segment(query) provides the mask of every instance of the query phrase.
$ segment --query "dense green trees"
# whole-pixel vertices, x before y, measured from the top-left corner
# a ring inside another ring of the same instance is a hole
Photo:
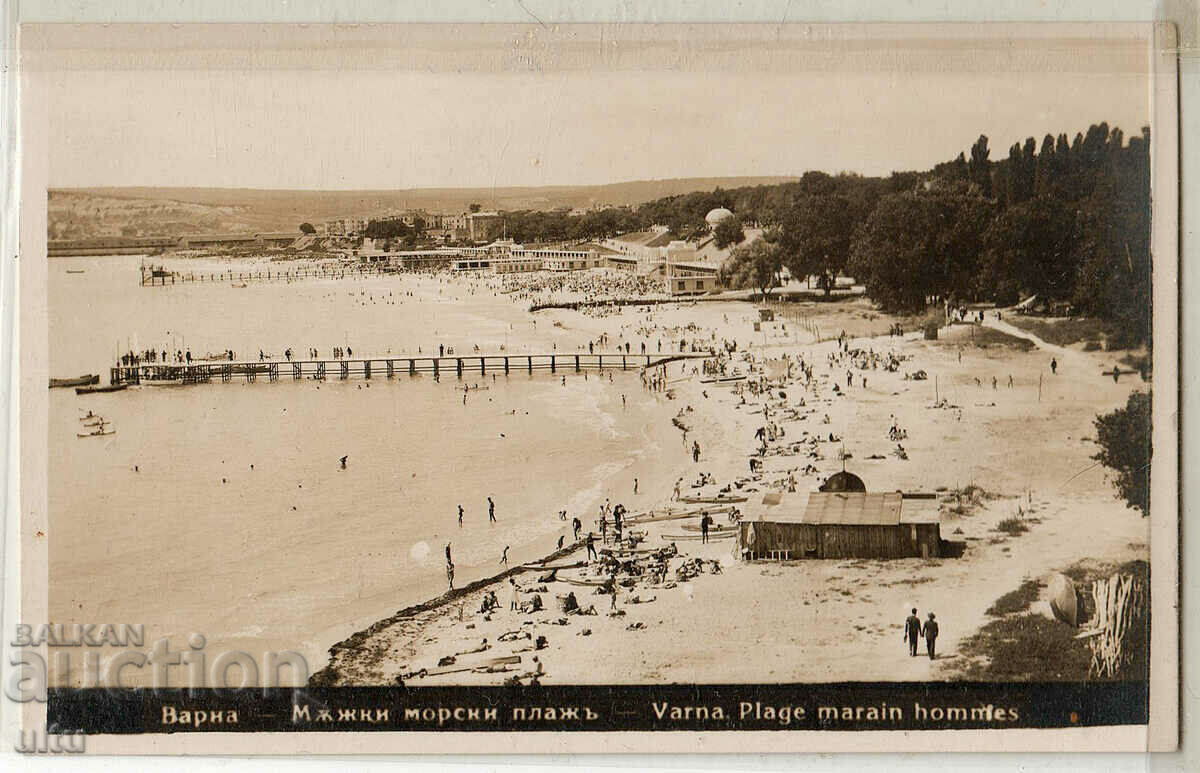
[[[885,195],[855,234],[847,269],[865,284],[870,295],[888,309],[914,309],[934,297],[960,301],[990,300],[1008,304],[1030,294],[1071,302],[1079,312],[1113,322],[1110,343],[1130,346],[1150,339],[1150,168],[1148,127],[1126,144],[1123,133],[1101,122],[1068,143],[1066,134],[1045,135],[1039,148],[1032,137],[1011,146],[1006,160],[993,164],[987,161],[987,137],[979,137],[963,172],[964,156],[937,167],[909,191]]]
[[[735,216],[726,219],[718,223],[713,229],[713,234],[715,246],[721,249],[741,243],[746,239],[741,219]]]
[[[1151,428],[1152,397],[1149,393],[1135,392],[1129,396],[1126,406],[1096,418],[1097,440],[1100,450],[1093,458],[1116,473],[1115,483],[1121,497],[1144,516],[1149,514],[1150,498],[1150,467],[1152,455]]]
[[[720,280],[728,287],[743,289],[757,289],[765,301],[768,291],[779,285],[779,275],[782,265],[781,254],[779,245],[765,239],[757,239],[749,243],[734,248],[720,271]]]

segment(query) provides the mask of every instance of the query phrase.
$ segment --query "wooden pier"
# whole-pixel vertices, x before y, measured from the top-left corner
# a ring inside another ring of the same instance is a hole
[[[420,355],[387,356],[358,359],[325,359],[246,361],[205,360],[188,363],[139,363],[135,365],[119,365],[111,368],[110,376],[112,384],[167,386],[236,381],[247,382],[308,379],[323,380],[407,376],[431,374],[436,378],[452,375],[460,380],[468,375],[535,373],[567,374],[588,371],[625,370],[655,367],[677,361],[708,358],[706,353],[636,354],[634,353],[575,353],[527,354],[482,354],[438,356]]]
[[[160,267],[141,266],[140,286],[166,286],[185,283],[219,283],[242,284],[249,282],[276,281],[298,281],[308,279],[343,279],[349,277],[394,273],[395,269],[383,264],[356,264],[339,266],[270,269],[255,271],[169,271]]]

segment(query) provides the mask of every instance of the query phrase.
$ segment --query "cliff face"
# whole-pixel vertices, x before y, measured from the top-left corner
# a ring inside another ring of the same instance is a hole
[[[256,212],[245,206],[215,205],[163,199],[130,198],[71,191],[50,191],[48,198],[48,238],[53,240],[110,237],[175,236],[198,233],[278,230],[286,225],[289,230],[295,230],[298,222],[281,223],[281,218]]]

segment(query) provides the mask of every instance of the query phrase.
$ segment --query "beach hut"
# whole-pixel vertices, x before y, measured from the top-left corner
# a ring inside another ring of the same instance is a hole
[[[907,497],[900,492],[820,491],[806,494],[767,493],[738,526],[738,555],[747,560],[769,559],[782,560],[810,558],[823,559],[940,557],[943,552],[935,500]]]

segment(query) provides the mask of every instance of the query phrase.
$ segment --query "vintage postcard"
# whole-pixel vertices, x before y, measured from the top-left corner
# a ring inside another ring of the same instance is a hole
[[[7,741],[26,752],[149,753],[948,750],[1167,750],[1177,744],[1177,95],[1173,29],[1157,25],[444,25],[31,25],[21,32],[21,248],[18,258],[19,474],[10,479],[20,604],[4,614]]]

